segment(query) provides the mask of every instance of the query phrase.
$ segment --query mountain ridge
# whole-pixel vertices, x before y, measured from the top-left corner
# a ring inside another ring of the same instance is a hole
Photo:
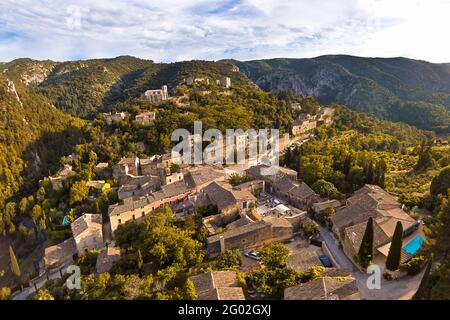
[[[283,90],[290,90],[299,95],[312,95],[322,103],[341,103],[355,110],[368,112],[374,114],[382,119],[405,122],[424,129],[448,132],[450,120],[450,63],[435,64],[421,60],[414,60],[406,58],[367,58],[344,55],[325,55],[314,58],[306,58],[300,59],[286,58],[243,61],[233,60],[227,60],[235,64],[251,79],[263,89],[276,93]]]

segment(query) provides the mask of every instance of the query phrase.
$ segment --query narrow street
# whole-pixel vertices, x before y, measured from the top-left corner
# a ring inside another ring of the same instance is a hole
[[[37,280],[32,283],[28,288],[26,288],[18,294],[11,299],[16,300],[26,300],[27,297],[34,292],[35,292],[35,288],[34,284],[36,284],[36,286],[39,290],[47,281],[46,275],[42,276]],[[61,278],[61,274],[62,273],[64,275],[66,271],[68,266],[66,266],[62,268],[60,273],[59,269],[49,274],[48,278],[51,279],[57,279]]]
[[[339,242],[336,240],[331,232],[321,226],[319,226],[320,230],[320,235],[325,242],[327,246],[331,252],[335,260],[339,265],[340,268],[342,268],[350,270],[353,272],[357,271],[356,267],[353,264],[345,255],[343,251],[339,248]]]

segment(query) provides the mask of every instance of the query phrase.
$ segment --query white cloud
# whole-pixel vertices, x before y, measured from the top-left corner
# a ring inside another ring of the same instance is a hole
[[[370,56],[403,56],[439,62],[450,62],[450,43],[445,37],[450,29],[450,19],[446,18],[450,10],[450,2],[439,0],[420,1],[414,0],[346,0],[338,1],[324,0],[318,1],[296,0],[236,0],[222,1],[212,0],[124,1],[114,0],[108,1],[96,0],[66,1],[48,0],[3,0],[0,4],[0,60],[7,60],[27,56],[39,59],[49,59],[62,60],[80,58],[111,57],[128,54],[159,61],[173,61],[187,59],[219,59],[223,58],[252,59],[279,57],[310,57],[325,54],[348,54]]]

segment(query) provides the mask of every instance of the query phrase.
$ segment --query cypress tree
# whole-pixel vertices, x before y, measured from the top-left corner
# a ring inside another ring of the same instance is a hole
[[[137,267],[140,272],[142,271],[143,264],[143,260],[142,255],[140,249],[138,249],[137,254],[136,263],[137,261]]]
[[[345,158],[343,165],[343,172],[346,176],[348,174],[351,168],[352,164],[352,158],[351,154],[348,154]]]
[[[372,184],[374,180],[373,163],[373,162],[371,159],[368,164],[367,170],[366,181],[367,183]]]
[[[14,275],[18,278],[21,276],[21,273],[17,258],[16,258],[15,254],[11,245],[9,245],[9,249],[11,265],[11,269]]]
[[[359,263],[363,268],[367,268],[370,264],[373,259],[374,251],[374,236],[373,221],[372,217],[370,217],[367,223],[366,229],[358,252],[358,257]]]
[[[425,300],[429,299],[429,287],[428,289],[429,281],[429,277],[431,269],[432,263],[432,257],[430,257],[427,266],[420,284],[418,289],[414,296],[413,295],[413,300]]]
[[[394,271],[398,269],[400,264],[401,256],[402,245],[403,233],[403,227],[400,221],[398,221],[396,225],[396,226],[391,244],[387,258],[386,263],[386,268],[389,270]]]

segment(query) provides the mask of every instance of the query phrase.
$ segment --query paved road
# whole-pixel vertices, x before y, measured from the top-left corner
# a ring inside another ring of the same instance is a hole
[[[339,247],[339,242],[336,240],[331,232],[321,226],[320,227],[320,235],[325,242],[328,248],[332,254],[334,259],[339,265],[339,267],[350,270],[353,272],[357,271],[356,267],[353,264],[347,257]]]
[[[27,297],[31,294],[35,292],[35,289],[34,284],[36,284],[36,286],[39,290],[45,284],[47,280],[47,276],[42,276],[37,280],[33,281],[31,286],[27,288],[26,288],[18,294],[13,297],[13,300],[26,300]],[[57,279],[61,278],[61,275],[59,269],[49,274],[49,279]],[[61,269],[63,275],[64,275],[67,269],[67,265]]]

